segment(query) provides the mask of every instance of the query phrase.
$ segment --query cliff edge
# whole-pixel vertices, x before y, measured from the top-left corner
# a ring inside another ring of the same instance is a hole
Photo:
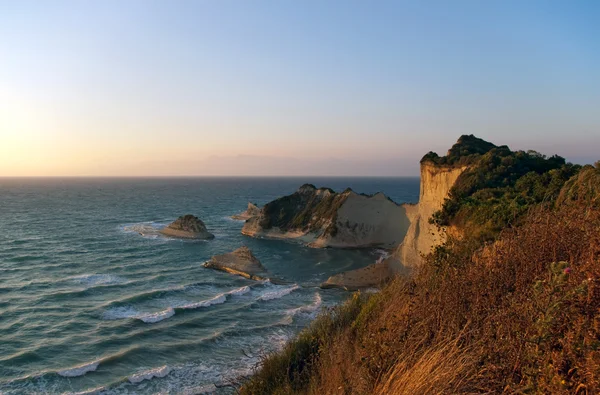
[[[437,165],[431,162],[426,161],[421,163],[421,178],[419,203],[411,205],[405,204],[406,210],[410,225],[402,243],[398,246],[388,259],[391,268],[398,268],[400,264],[407,267],[412,267],[420,265],[422,256],[428,254],[434,246],[442,244],[446,241],[446,231],[429,221],[433,214],[441,209],[451,189],[460,175],[464,172],[467,166],[454,167]]]

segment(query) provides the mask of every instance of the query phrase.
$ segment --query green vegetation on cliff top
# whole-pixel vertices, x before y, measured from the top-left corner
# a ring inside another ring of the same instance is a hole
[[[471,136],[463,136],[444,158],[429,153],[423,160],[442,166],[469,166],[459,178],[443,208],[432,220],[441,225],[455,225],[463,232],[460,239],[451,237],[426,257],[425,263],[408,278],[396,278],[376,295],[355,294],[346,304],[325,312],[295,340],[287,344],[282,352],[267,357],[260,369],[241,389],[242,394],[408,394],[453,393],[458,394],[523,393],[591,394],[600,392],[600,212],[600,165],[583,167],[569,164],[557,156],[548,158],[533,151],[511,151],[505,146],[498,147]]]
[[[441,210],[434,214],[430,221],[440,226],[448,226],[452,225],[462,228],[469,228],[485,239],[492,239],[504,228],[517,225],[530,208],[541,203],[552,205],[556,200],[564,184],[580,170],[581,166],[568,163],[562,157],[555,155],[548,157],[535,151],[512,151],[506,146],[496,146],[473,136],[462,136],[443,158],[429,152],[422,160],[422,163],[429,162],[439,165],[466,166],[466,170],[461,174],[452,188]]]

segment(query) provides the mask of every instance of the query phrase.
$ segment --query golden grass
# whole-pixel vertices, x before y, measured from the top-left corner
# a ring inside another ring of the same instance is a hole
[[[559,210],[537,209],[530,213],[522,227],[505,231],[497,242],[484,247],[468,237],[450,242],[430,255],[412,278],[397,278],[379,293],[369,297],[355,295],[349,303],[322,316],[282,353],[269,357],[259,372],[242,389],[243,394],[461,394],[484,393],[537,394],[600,394],[600,211],[583,206],[564,206]]]
[[[427,394],[458,394],[463,393],[462,388],[463,384],[473,379],[477,372],[476,367],[477,360],[469,350],[459,347],[457,340],[442,341],[437,344],[426,348],[417,355],[401,354],[401,360],[397,361],[390,373],[386,375],[375,387],[374,394],[385,395],[391,394],[402,395]]]

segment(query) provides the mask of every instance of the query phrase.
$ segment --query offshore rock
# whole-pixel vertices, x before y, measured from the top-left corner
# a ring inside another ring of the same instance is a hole
[[[233,274],[239,275],[252,280],[262,280],[266,279],[266,270],[259,260],[254,256],[249,248],[245,246],[243,246],[232,252],[220,255],[213,256],[210,260],[203,264],[204,267],[222,271]]]
[[[167,236],[172,237],[188,239],[210,239],[214,238],[214,235],[207,231],[205,224],[200,219],[193,215],[190,214],[182,216],[161,230],[160,233]]]

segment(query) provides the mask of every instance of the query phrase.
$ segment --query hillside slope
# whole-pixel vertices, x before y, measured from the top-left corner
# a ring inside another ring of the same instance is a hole
[[[434,248],[415,269],[411,277],[397,277],[377,294],[368,296],[357,293],[345,304],[323,314],[294,341],[289,343],[283,351],[266,359],[261,368],[240,390],[245,394],[335,394],[524,393],[591,394],[600,392],[600,224],[599,195],[594,187],[598,168],[573,166],[556,157],[546,158],[534,152],[510,151],[502,147],[478,144],[479,151],[454,150],[467,156],[428,161],[439,167],[467,167],[457,178],[448,197],[431,220],[435,225],[457,227],[458,237],[451,231],[445,243]]]

